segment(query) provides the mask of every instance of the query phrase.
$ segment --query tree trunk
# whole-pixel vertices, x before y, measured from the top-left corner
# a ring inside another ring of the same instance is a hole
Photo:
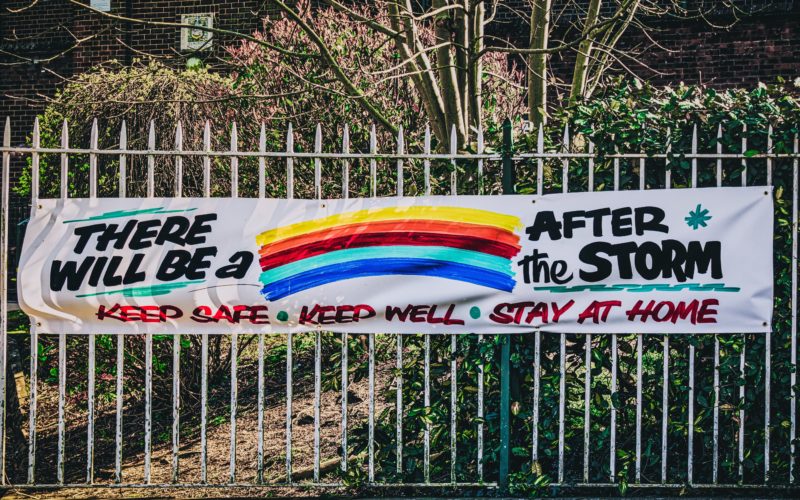
[[[471,82],[469,76],[469,72],[470,60],[469,56],[470,48],[470,19],[469,0],[455,0],[462,7],[455,10],[455,46],[456,64],[457,82],[459,90],[460,103],[462,116],[461,120],[464,124],[465,132],[465,140],[462,142],[468,142],[470,119],[470,99],[471,93],[470,88]]]
[[[446,125],[448,132],[455,126],[458,145],[464,144],[465,138],[465,130],[461,105],[460,90],[453,57],[451,52],[452,44],[452,33],[449,25],[451,16],[450,12],[446,11],[437,15],[435,19],[435,35],[436,45],[439,46],[436,50],[439,81],[445,109]],[[433,9],[439,9],[448,5],[448,0],[433,0]],[[446,143],[449,147],[449,134]]]
[[[410,16],[411,8],[410,0],[406,0],[405,5],[400,5],[400,0],[395,0],[389,4],[390,22],[393,30],[404,34],[404,39],[396,38],[394,43],[405,60],[411,60],[410,67],[412,74],[411,79],[420,94],[434,133],[441,144],[446,144],[448,136],[444,104],[430,60],[425,52],[421,50],[418,34],[413,20]]]
[[[470,44],[469,59],[469,119],[467,125],[471,125],[478,129],[482,126],[481,114],[482,110],[482,77],[483,69],[482,60],[479,54],[483,49],[484,24],[485,20],[485,9],[483,1],[478,0],[473,2],[470,23],[470,29],[469,40]]]
[[[529,56],[527,76],[528,80],[528,96],[529,120],[537,126],[545,123],[547,115],[547,53],[536,53]],[[547,49],[548,45],[550,16],[551,0],[533,0],[531,19],[530,48],[534,50],[542,50]]]
[[[598,22],[601,4],[601,0],[590,0],[588,9],[582,33],[585,38],[579,45],[573,73],[573,78],[570,91],[569,104],[573,104],[586,96],[587,80],[589,64],[594,40],[589,34],[592,29]]]
[[[604,33],[603,39],[601,42],[605,50],[596,57],[592,57],[589,63],[589,68],[587,72],[587,86],[583,93],[586,98],[591,95],[603,74],[609,66],[610,52],[614,48],[623,34],[631,23],[640,3],[640,0],[630,0],[620,6],[616,15],[623,12],[627,9],[627,13],[624,18],[616,23],[614,27]]]

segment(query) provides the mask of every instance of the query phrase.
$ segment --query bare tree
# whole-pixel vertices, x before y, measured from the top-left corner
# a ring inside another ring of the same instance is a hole
[[[426,7],[413,0],[376,0],[366,6],[344,0],[319,0],[329,8],[346,16],[350,21],[368,26],[374,34],[396,50],[400,57],[393,78],[408,80],[418,95],[440,146],[448,146],[453,129],[458,146],[462,147],[470,142],[471,130],[481,125],[485,94],[483,86],[485,57],[494,53],[512,54],[522,59],[527,67],[528,119],[536,124],[544,122],[548,115],[548,58],[557,52],[572,51],[575,55],[567,101],[571,103],[590,97],[603,77],[619,60],[617,47],[625,32],[633,27],[648,31],[641,18],[675,15],[687,17],[704,17],[703,3],[691,13],[674,0],[592,0],[578,1],[528,0],[529,18],[522,12],[516,13],[529,30],[528,45],[521,47],[507,37],[490,34],[490,28],[500,10],[512,10],[510,3],[499,0],[433,0]],[[80,0],[65,0],[79,8],[93,11],[96,15],[125,24],[200,29],[254,43],[281,56],[290,64],[295,60],[316,59],[329,70],[338,88],[388,131],[396,132],[395,126],[377,101],[356,82],[355,69],[344,65],[307,12],[312,7],[309,1],[268,0],[288,19],[294,22],[315,48],[312,53],[296,51],[253,34],[217,28],[189,26],[176,22],[129,18],[115,13],[96,10]],[[567,9],[573,13],[569,39],[555,39],[554,30],[560,13]]]

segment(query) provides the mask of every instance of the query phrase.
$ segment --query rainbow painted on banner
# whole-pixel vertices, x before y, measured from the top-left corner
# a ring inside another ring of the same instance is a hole
[[[412,206],[369,209],[350,212],[284,226],[257,235],[260,257],[262,293],[268,301],[278,300],[298,292],[337,281],[363,277],[394,275],[415,275],[436,277],[465,282],[509,292],[516,284],[510,260],[520,251],[519,238],[513,231],[521,226],[520,218],[514,216],[478,209],[444,206]]]

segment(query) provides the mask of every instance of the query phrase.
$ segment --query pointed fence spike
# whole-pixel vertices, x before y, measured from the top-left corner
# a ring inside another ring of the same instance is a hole
[[[588,152],[589,156],[588,165],[588,191],[594,191],[594,169],[595,165],[594,150],[595,146],[591,139],[588,142]]]
[[[127,197],[127,157],[124,151],[127,151],[127,127],[126,122],[124,119],[121,125],[119,147],[123,153],[120,154],[119,165],[119,195],[121,199]]]
[[[478,194],[483,194],[484,188],[484,173],[483,175],[484,160],[480,157],[477,162],[478,191]],[[484,152],[484,139],[482,126],[479,125],[477,128],[477,154],[481,156]]]
[[[154,197],[155,157],[151,154],[147,156],[147,197]],[[153,119],[150,122],[148,136],[148,151],[155,151],[156,147],[155,124]]]
[[[97,149],[98,145],[98,121],[95,117],[92,124],[90,141],[91,143],[91,149]]]
[[[426,124],[425,130],[424,141],[424,153],[426,156],[424,160],[424,176],[425,194],[430,196],[431,192],[430,171],[430,160],[429,156],[431,153],[431,132],[430,125]]]
[[[211,160],[210,156],[203,156],[203,191],[205,197],[210,197],[211,173]],[[210,122],[206,120],[203,133],[203,148],[205,152],[211,152],[211,131]]]
[[[451,187],[451,195],[457,195],[457,163],[455,157],[457,155],[457,151],[458,146],[457,141],[457,134],[455,124],[451,125],[450,142],[450,155],[452,156],[451,161],[451,177],[450,181]]]
[[[721,122],[718,126],[717,135],[717,139],[716,150],[718,157],[716,163],[716,171],[717,187],[722,187],[722,158],[718,156],[721,155],[723,150],[722,144],[722,140],[723,132],[722,125]]]
[[[317,155],[314,159],[314,174],[315,196],[318,200],[322,198],[321,162],[321,158]],[[320,154],[322,151],[322,131],[321,124],[317,123],[315,132],[314,149],[315,154]]]
[[[696,122],[693,126],[691,149],[692,155],[693,155],[691,163],[691,187],[696,189],[697,185],[697,157],[696,157],[698,145],[697,130],[697,126]]]
[[[287,156],[286,162],[287,178],[287,199],[292,199],[294,196],[294,173],[293,164],[294,160],[292,156]],[[294,149],[293,126],[290,121],[287,128],[286,145],[286,149],[287,153],[292,154]]]
[[[34,121],[33,130],[32,147],[34,151],[31,156],[31,174],[32,178],[31,187],[31,198],[33,207],[35,211],[38,202],[39,194],[40,168],[40,158],[38,150],[39,150],[41,144],[40,139],[40,127],[38,115]]]
[[[176,149],[180,149],[182,146],[183,138],[183,134],[182,125],[181,121],[178,121],[176,127],[175,141]]]
[[[370,156],[370,188],[371,196],[373,197],[377,196],[377,163],[375,156],[377,153],[377,147],[376,128],[373,122],[370,127],[369,148]]]
[[[66,199],[68,196],[68,154],[64,152],[61,156],[60,183],[60,195],[62,199]],[[69,133],[67,120],[66,119],[62,121],[61,142],[61,149],[69,149]]]
[[[397,196],[404,196],[404,182],[403,159],[398,158],[396,164],[397,190]],[[402,124],[399,125],[397,137],[397,155],[403,155],[405,150],[404,137],[404,129]]]
[[[175,197],[182,197],[183,162],[183,157],[179,155],[175,155]],[[179,120],[176,125],[175,138],[175,147],[176,151],[181,152],[183,149],[183,130],[181,121]]]
[[[90,136],[90,150],[92,151],[89,156],[90,176],[89,183],[90,195],[91,199],[97,196],[97,185],[98,181],[97,170],[97,154],[95,153],[98,149],[99,138],[98,137],[98,121],[95,117],[93,120]]]
[[[537,159],[537,195],[543,195],[543,158],[540,156]],[[537,140],[537,154],[542,155],[544,152],[544,132],[542,124],[539,125]]]
[[[767,134],[767,153],[772,155],[773,151],[773,128],[772,124],[769,124]],[[766,166],[767,186],[772,186],[772,156],[767,156],[766,162]]]
[[[665,160],[665,189],[670,189],[671,185],[671,169],[669,165],[669,155],[671,152],[672,147],[671,140],[671,129],[672,128],[668,127],[666,137],[666,141],[667,147],[666,151],[667,153],[667,157]]]
[[[237,156],[231,156],[231,198],[238,198],[238,168],[239,160]],[[238,152],[238,134],[236,121],[233,121],[230,136],[230,152],[234,153]]]
[[[37,149],[40,145],[40,132],[39,117],[37,116],[34,121],[33,132],[33,147]]]
[[[641,157],[639,161],[639,189],[643,191],[646,187],[646,162],[644,157]],[[642,134],[643,140],[646,136],[646,125],[643,124],[642,129]],[[644,153],[643,148],[639,148],[641,152]]]
[[[747,160],[745,156],[747,149],[747,125],[746,122],[743,126],[741,142],[741,154],[743,155],[742,162],[742,185],[743,187],[747,186]]]
[[[342,182],[342,194],[345,199],[349,198],[349,159],[345,157],[343,161]],[[349,127],[347,123],[345,123],[343,128],[342,149],[343,154],[347,155],[349,154],[350,146]]]
[[[569,170],[569,158],[565,157],[562,161],[562,190],[565,194],[568,192]],[[563,150],[565,153],[569,153],[570,145],[569,124],[567,123],[564,128],[563,137]]]
[[[265,198],[266,178],[265,180],[266,172],[266,158],[263,156],[259,156],[258,162],[259,166],[259,170],[258,174],[259,178],[259,198]],[[259,143],[259,153],[266,153],[266,131],[265,124],[262,122],[260,126]]]

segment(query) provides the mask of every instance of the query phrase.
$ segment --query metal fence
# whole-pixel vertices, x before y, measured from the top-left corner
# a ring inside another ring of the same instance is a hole
[[[263,197],[278,183],[290,199],[301,189],[295,179],[306,177],[307,193],[320,198],[329,192],[408,195],[407,182],[421,180],[420,194],[512,193],[516,179],[527,182],[535,194],[596,189],[600,164],[610,176],[603,189],[673,188],[672,153],[627,152],[598,154],[590,141],[575,139],[565,130],[559,147],[547,150],[541,129],[533,151],[513,151],[509,125],[500,151],[488,151],[478,130],[476,153],[432,153],[430,131],[424,132],[420,152],[408,152],[402,129],[391,152],[379,152],[374,128],[364,152],[352,152],[346,127],[337,152],[324,152],[319,126],[310,152],[296,151],[291,125],[285,137],[286,151],[268,151],[262,125],[257,150],[239,150],[236,124],[226,128],[230,142],[225,151],[212,150],[211,126],[202,127],[202,148],[184,149],[183,128],[176,126],[173,149],[156,149],[156,130],[150,126],[147,149],[130,149],[124,124],[115,148],[100,149],[97,122],[92,125],[89,148],[71,148],[65,123],[59,147],[42,147],[38,120],[34,126],[31,147],[10,147],[10,122],[6,120],[3,140],[0,371],[0,464],[3,487],[332,486],[355,483],[370,487],[483,487],[504,491],[526,474],[556,492],[571,488],[630,487],[667,488],[793,488],[796,483],[796,425],[798,140],[795,134],[791,152],[773,152],[771,129],[767,131],[767,151],[753,153],[743,135],[740,152],[700,149],[695,125],[690,149],[680,154],[690,165],[684,186],[699,187],[698,172],[712,171],[715,186],[753,182],[784,185],[782,207],[791,224],[779,229],[790,242],[790,254],[776,256],[789,294],[775,303],[784,320],[770,335],[589,335],[532,333],[518,336],[368,334],[363,345],[362,336],[325,333],[274,335],[227,335],[221,341],[207,335],[80,336],[9,333],[10,223],[10,166],[14,155],[30,159],[32,203],[38,202],[42,158],[57,158],[58,169],[47,174],[61,199],[71,196],[71,160],[88,159],[88,197],[97,197],[99,182],[112,182],[119,197],[130,196],[132,183],[141,181],[145,196],[153,197],[164,161],[172,167],[175,197],[185,196],[184,181],[190,163],[196,162],[199,196],[211,196],[215,167],[226,164],[230,196],[238,197],[242,163],[252,162],[253,195]],[[10,350],[29,348],[28,405],[18,394],[25,385],[10,379]],[[184,359],[194,343],[199,343],[199,396],[180,386],[183,373],[197,371],[196,359]],[[489,361],[466,368],[464,352],[489,345]],[[513,344],[532,348],[532,365],[518,365],[511,356]],[[209,364],[218,360],[227,373],[215,387],[210,382]],[[341,179],[340,188],[325,187],[323,163]],[[438,398],[443,415],[420,419]],[[85,372],[67,373],[70,359],[86,363]],[[154,394],[170,383],[169,399],[157,400]],[[394,193],[380,193],[384,176]],[[780,338],[780,352],[772,350],[772,337]],[[142,376],[143,388],[125,384]],[[337,375],[324,365],[337,359]],[[45,373],[39,364],[52,362],[54,369]],[[23,404],[13,409],[11,390]],[[366,409],[358,399],[357,391],[366,393]],[[422,392],[409,402],[408,390]],[[213,445],[225,433],[227,444]],[[783,360],[773,371],[773,357]],[[141,167],[134,181],[134,162]],[[154,354],[154,344],[167,359]]]

